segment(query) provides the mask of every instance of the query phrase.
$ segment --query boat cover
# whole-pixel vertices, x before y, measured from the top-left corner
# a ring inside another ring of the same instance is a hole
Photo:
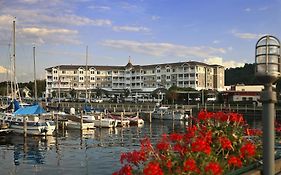
[[[32,105],[34,106],[29,106],[21,108],[20,108],[13,114],[18,115],[28,115],[37,114],[41,114],[47,112],[39,105]]]

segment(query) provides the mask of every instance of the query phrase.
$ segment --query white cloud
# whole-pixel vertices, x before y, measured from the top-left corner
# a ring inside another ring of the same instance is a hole
[[[148,28],[140,26],[113,26],[113,30],[116,31],[120,31],[135,32],[149,32],[150,30]]]
[[[29,28],[25,28],[19,29],[20,37],[22,37],[23,40],[27,40],[31,43],[40,44],[38,45],[43,44],[47,42],[56,44],[60,43],[79,44],[80,44],[80,42],[77,38],[78,31],[74,30],[64,29],[53,29],[45,28],[31,27]]]
[[[8,70],[4,67],[2,66],[0,66],[0,74],[8,73],[7,72]]]
[[[87,7],[91,9],[102,10],[111,10],[111,7],[107,6],[98,6],[95,5]]]
[[[243,9],[247,12],[249,12],[253,10],[250,8],[245,8],[247,9]]]
[[[239,38],[244,39],[258,39],[265,35],[267,34],[261,34],[247,33],[241,33],[233,31],[232,30],[233,35]]]
[[[244,63],[238,62],[232,60],[226,61],[222,60],[224,59],[220,57],[211,57],[209,58],[204,60],[205,63],[210,64],[215,64],[222,65],[226,68],[235,67],[243,67],[244,65]]]
[[[155,20],[159,20],[161,18],[158,16],[152,16],[151,19],[155,21]]]
[[[120,49],[132,51],[139,53],[143,53],[148,55],[157,56],[170,56],[185,57],[189,56],[202,57],[208,57],[216,55],[225,53],[225,49],[221,48],[215,48],[203,46],[195,47],[189,47],[181,45],[177,45],[169,43],[158,43],[144,42],[125,40],[106,40],[101,43],[104,46]]]
[[[213,43],[216,44],[220,43],[221,41],[218,40],[214,40]]]

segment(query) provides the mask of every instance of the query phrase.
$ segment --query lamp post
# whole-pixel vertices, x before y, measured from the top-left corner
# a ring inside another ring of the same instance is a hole
[[[259,39],[256,45],[255,56],[255,60],[256,66],[255,71],[255,75],[260,82],[264,84],[264,89],[261,93],[261,99],[263,106],[262,118],[263,126],[263,175],[271,175],[275,174],[275,170],[274,161],[275,160],[274,153],[275,130],[274,129],[274,121],[276,113],[275,108],[275,104],[277,100],[276,96],[276,92],[272,90],[272,85],[280,76],[280,44],[279,40],[275,37],[268,35]]]

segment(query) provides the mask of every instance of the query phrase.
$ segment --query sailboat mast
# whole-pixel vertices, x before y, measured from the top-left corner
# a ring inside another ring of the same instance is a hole
[[[85,100],[87,103],[88,97],[88,91],[87,93],[88,87],[88,46],[86,46],[86,75],[85,82],[86,94],[85,98],[87,99]]]
[[[35,46],[33,46],[33,53],[34,67],[34,93],[35,101],[37,102],[38,99],[37,94],[37,88],[36,73],[36,66],[35,51]]]
[[[15,46],[16,40],[16,36],[15,32],[16,34],[15,27],[15,19],[13,22],[13,51],[12,62],[13,66],[12,67],[13,77],[12,82],[13,80],[12,87],[12,95],[13,99],[16,99],[17,94],[16,93],[16,63],[15,58],[16,60],[16,53],[15,55],[16,49],[16,44]]]

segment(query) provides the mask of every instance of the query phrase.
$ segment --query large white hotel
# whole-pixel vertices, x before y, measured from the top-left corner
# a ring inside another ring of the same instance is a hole
[[[174,85],[181,87],[190,87],[197,90],[206,89],[217,90],[219,91],[224,90],[224,67],[220,65],[211,65],[200,62],[193,61],[145,65],[133,65],[130,60],[126,66],[118,66],[78,65],[59,65],[48,68],[46,68],[46,97],[51,97],[59,92],[64,96],[73,89],[76,91],[76,97],[85,96],[85,92],[91,92],[97,89],[102,89],[111,94],[119,94],[123,92],[127,89],[132,93],[145,94],[149,94],[159,88],[165,88],[167,89]]]

